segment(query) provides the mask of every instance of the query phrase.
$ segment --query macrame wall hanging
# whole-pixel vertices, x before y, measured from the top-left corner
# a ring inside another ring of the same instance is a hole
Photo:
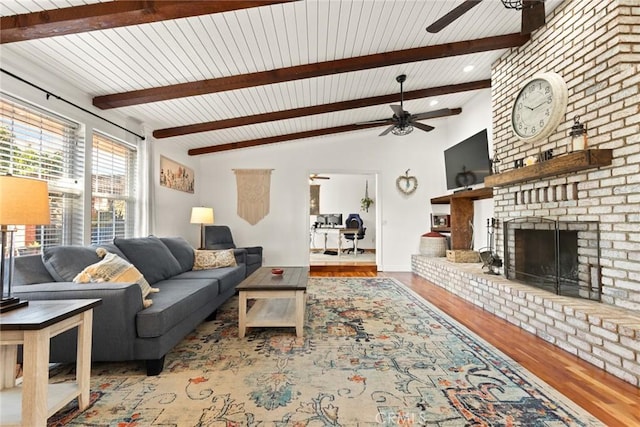
[[[255,225],[269,213],[270,207],[270,178],[272,169],[234,169],[237,183],[237,214],[251,225]]]

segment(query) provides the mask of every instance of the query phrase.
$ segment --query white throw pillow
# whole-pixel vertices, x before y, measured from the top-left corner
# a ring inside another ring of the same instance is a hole
[[[193,270],[200,270],[224,267],[235,266],[237,265],[233,249],[227,249],[225,250],[195,250],[195,256]]]
[[[95,251],[104,259],[96,263],[88,266],[72,280],[76,283],[106,282],[129,283],[136,283],[140,286],[145,307],[152,305],[152,300],[146,297],[153,292],[159,292],[159,289],[151,287],[140,271],[134,266],[127,261],[115,254],[107,252],[104,248],[99,248]]]

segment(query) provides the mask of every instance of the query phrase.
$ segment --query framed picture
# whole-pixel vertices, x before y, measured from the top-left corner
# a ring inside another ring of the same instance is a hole
[[[163,156],[160,156],[160,185],[173,189],[190,193],[194,193],[194,170]]]

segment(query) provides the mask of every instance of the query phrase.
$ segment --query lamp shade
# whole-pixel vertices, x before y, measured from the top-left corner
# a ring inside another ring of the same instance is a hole
[[[50,223],[50,215],[48,186],[46,181],[29,178],[6,175],[0,176],[0,225],[42,225]]]
[[[214,224],[214,215],[213,208],[201,207],[193,207],[192,210],[190,223],[197,224]]]

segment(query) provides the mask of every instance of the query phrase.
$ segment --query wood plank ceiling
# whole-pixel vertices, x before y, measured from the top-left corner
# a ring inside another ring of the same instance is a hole
[[[427,33],[424,28],[460,4],[463,0],[403,0],[131,1],[103,2],[91,0],[4,0],[1,9],[0,42],[2,56],[32,63],[62,78],[92,98],[95,107],[112,110],[141,122],[155,139],[165,138],[195,155],[311,137],[339,132],[354,132],[374,126],[356,123],[389,119],[393,113],[387,104],[399,104],[399,86],[394,77],[405,73],[405,109],[414,114],[449,108],[422,122],[436,127],[448,114],[458,114],[478,89],[490,87],[490,65],[509,48],[524,44],[529,36],[520,34],[520,11],[506,9],[499,0],[485,0],[438,33]],[[547,0],[545,6],[547,17],[563,0]],[[2,69],[14,71],[2,61]],[[464,66],[473,66],[472,71],[464,72]],[[383,138],[399,138],[391,134]]]

